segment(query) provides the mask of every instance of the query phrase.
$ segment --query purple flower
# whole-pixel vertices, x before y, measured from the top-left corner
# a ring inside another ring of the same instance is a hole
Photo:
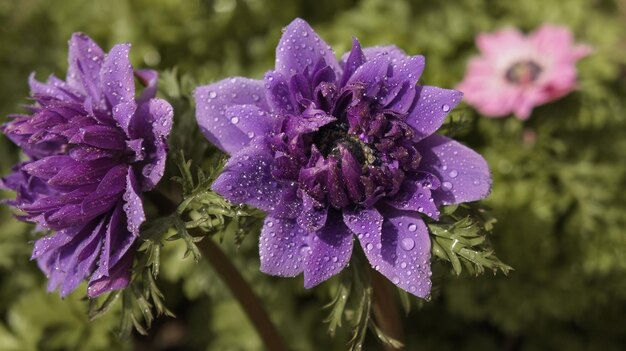
[[[430,238],[422,216],[439,219],[438,206],[482,199],[490,192],[491,179],[487,164],[479,154],[453,140],[433,133],[440,127],[445,117],[461,100],[461,92],[417,84],[425,65],[423,56],[408,56],[395,46],[362,48],[355,38],[351,51],[338,62],[332,50],[302,19],[296,19],[285,30],[276,51],[276,69],[267,73],[263,81],[243,78],[230,78],[196,90],[197,119],[206,137],[232,157],[212,188],[231,201],[256,206],[268,213],[260,238],[261,271],[272,275],[295,276],[304,271],[305,288],[312,287],[341,271],[350,260],[355,235],[371,265],[398,286],[422,298],[430,293]]]
[[[32,256],[49,279],[49,291],[59,289],[61,296],[65,296],[74,290],[82,280],[89,279],[88,296],[94,297],[108,291],[126,287],[129,282],[135,242],[145,216],[140,193],[154,188],[163,175],[167,150],[166,139],[172,127],[173,109],[165,100],[155,98],[157,79],[156,71],[134,71],[129,61],[130,44],[118,44],[107,54],[85,34],[74,34],[69,43],[69,65],[66,81],[50,76],[46,83],[38,82],[31,76],[29,82],[34,105],[29,107],[30,115],[13,115],[11,121],[1,127],[2,132],[25,152],[28,160],[15,166],[11,175],[1,179],[0,186],[17,191],[16,199],[8,202],[20,211],[19,218],[36,223],[39,230],[50,231],[49,235],[36,241]],[[139,98],[135,97],[135,76],[146,86]]]

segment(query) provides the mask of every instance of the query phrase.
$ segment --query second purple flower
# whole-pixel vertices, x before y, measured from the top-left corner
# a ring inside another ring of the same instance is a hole
[[[213,185],[214,190],[233,202],[252,205],[268,212],[260,238],[261,270],[272,275],[295,276],[303,272],[306,288],[313,287],[341,271],[350,260],[355,235],[372,266],[398,286],[419,297],[426,297],[430,292],[430,237],[422,216],[439,219],[439,206],[477,200],[486,197],[490,190],[491,178],[487,164],[479,154],[451,139],[436,134],[446,115],[462,100],[461,92],[417,84],[426,62],[423,56],[408,56],[395,46],[362,48],[355,38],[351,51],[338,61],[329,46],[302,19],[296,19],[286,28],[277,48],[275,70],[268,72],[263,80],[232,78],[199,88],[195,93],[198,121],[207,139],[232,156],[222,174]]]
[[[146,220],[141,197],[142,192],[153,189],[163,176],[167,151],[167,138],[172,127],[173,111],[169,103],[156,97],[157,72],[148,70],[134,71],[129,60],[130,44],[117,44],[107,54],[88,36],[76,32],[69,41],[68,70],[66,81],[51,75],[44,84],[31,77],[29,81],[33,103],[29,114],[13,116],[10,122],[0,127],[0,131],[24,151],[28,160],[15,166],[11,175],[0,179],[0,188],[14,189],[17,198],[9,202],[21,213],[20,218],[37,224],[39,230],[49,231],[49,235],[36,241],[32,256],[49,279],[49,290],[59,290],[62,297],[68,295],[84,280],[88,280],[88,296],[94,297],[111,290],[121,289],[129,285],[135,245],[140,226]],[[140,97],[135,97],[135,76],[146,85]]]

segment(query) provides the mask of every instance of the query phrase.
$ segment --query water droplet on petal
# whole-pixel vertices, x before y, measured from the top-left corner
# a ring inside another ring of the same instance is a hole
[[[445,113],[446,112],[450,111],[450,106],[446,104],[445,103],[442,107],[442,109]]]
[[[403,249],[408,251],[412,250],[415,246],[415,241],[411,238],[405,238],[401,240],[401,245]]]

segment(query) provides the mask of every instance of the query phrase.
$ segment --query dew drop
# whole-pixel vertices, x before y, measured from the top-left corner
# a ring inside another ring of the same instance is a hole
[[[235,116],[233,116],[234,117],[231,117],[230,121],[232,122],[230,123],[237,124],[239,122],[239,118]]]
[[[458,175],[458,171],[454,170],[452,170],[449,172],[449,176],[452,178],[456,178]]]
[[[417,225],[413,223],[408,226],[408,230],[411,232],[415,232],[417,229]]]
[[[214,91],[210,91],[209,94],[209,98],[212,99],[216,98],[217,97],[217,93]]]
[[[403,249],[408,251],[412,250],[415,246],[415,241],[411,238],[405,238],[401,240],[401,245]]]
[[[450,106],[446,104],[445,103],[442,107],[442,109],[445,113],[446,112],[450,111]]]
[[[452,189],[453,186],[452,183],[448,182],[444,182],[443,181],[442,186],[445,190],[449,190]]]

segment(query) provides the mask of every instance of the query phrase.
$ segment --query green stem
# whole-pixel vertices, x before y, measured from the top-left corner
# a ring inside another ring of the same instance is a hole
[[[288,351],[280,335],[262,305],[261,301],[256,295],[237,269],[217,244],[209,238],[198,242],[198,246],[203,255],[220,277],[240,304],[252,323],[255,327],[268,350],[273,351]]]
[[[237,269],[226,255],[216,243],[210,238],[206,238],[197,244],[203,256],[213,268],[230,290],[233,296],[239,303],[256,329],[268,350],[273,351],[288,351],[280,335],[263,307],[262,303]],[[171,198],[157,191],[146,193],[159,208],[161,212],[171,213],[176,211],[178,207]],[[197,229],[190,229],[191,235],[202,237],[206,235]]]

